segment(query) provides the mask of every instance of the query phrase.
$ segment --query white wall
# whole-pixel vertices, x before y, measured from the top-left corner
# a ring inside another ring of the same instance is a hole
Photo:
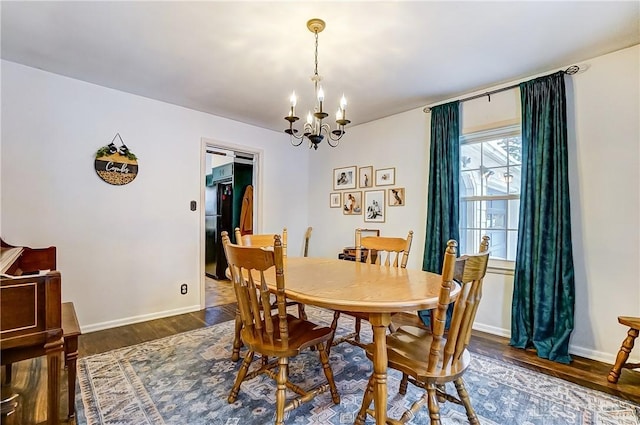
[[[588,70],[571,78],[575,109],[569,111],[569,122],[574,122],[575,133],[569,133],[570,152],[573,247],[576,279],[576,324],[572,342],[575,352],[612,359],[611,354],[616,353],[627,329],[616,323],[619,315],[640,316],[640,202],[640,45],[588,61]],[[635,360],[640,359],[640,353],[634,352]]]
[[[289,147],[286,135],[45,72],[2,60],[1,235],[9,243],[36,247],[57,245],[58,267],[63,277],[63,301],[74,301],[82,329],[86,331],[199,309],[201,280],[200,265],[201,211],[189,211],[190,200],[201,200],[202,138],[263,150],[263,169],[261,184],[263,200],[263,225],[266,230],[288,227],[290,240],[302,239],[307,226],[307,202],[297,203],[293,213],[290,201],[307,192],[308,152]],[[139,173],[133,182],[124,186],[112,186],[102,181],[93,169],[94,155],[98,148],[109,143],[117,132],[138,158]],[[189,294],[179,295],[180,283],[189,283]],[[289,175],[306,176],[290,180]]]
[[[579,64],[587,70],[566,79],[569,128],[569,161],[573,247],[576,283],[575,327],[569,348],[572,353],[612,363],[627,330],[617,323],[617,315],[640,316],[640,235],[639,231],[640,207],[640,105],[640,46],[635,46]],[[310,221],[315,228],[332,230],[313,234],[311,246],[311,255],[336,256],[343,246],[353,244],[353,228],[368,227],[361,216],[342,216],[341,210],[328,208],[332,169],[352,165],[396,168],[397,185],[407,187],[407,206],[388,210],[386,223],[378,226],[384,235],[404,235],[409,228],[416,232],[408,267],[420,267],[424,248],[429,145],[428,130],[430,115],[415,110],[351,128],[338,150],[323,146],[310,158]],[[510,335],[513,276],[491,272],[485,280],[484,295],[476,321],[477,328],[502,335]],[[519,95],[517,89],[491,96],[491,103],[484,98],[462,103],[462,132],[478,131],[492,124],[512,124],[519,120]]]

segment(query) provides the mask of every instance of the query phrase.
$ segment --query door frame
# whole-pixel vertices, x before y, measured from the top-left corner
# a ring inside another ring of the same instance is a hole
[[[202,137],[201,142],[200,187],[200,201],[199,217],[200,221],[199,232],[199,265],[200,287],[200,308],[205,309],[205,286],[206,282],[205,275],[205,209],[204,209],[206,170],[206,157],[208,148],[219,149],[254,155],[254,161],[252,182],[254,187],[253,194],[254,199],[253,206],[254,211],[253,218],[254,228],[258,234],[262,226],[262,173],[263,157],[264,151],[257,148],[225,142],[213,139]]]

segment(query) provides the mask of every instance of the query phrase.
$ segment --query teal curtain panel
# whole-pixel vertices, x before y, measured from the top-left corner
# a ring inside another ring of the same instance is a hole
[[[570,204],[568,178],[566,100],[563,71],[520,84],[522,111],[522,168],[521,199],[512,309],[511,345],[520,348],[534,347],[539,357],[563,363],[569,363],[571,358],[568,352],[569,339],[574,326],[575,289],[570,217]]]
[[[425,243],[423,258],[423,270],[432,272],[440,273],[448,239],[459,241],[459,194],[460,160],[459,140],[460,136],[460,115],[459,100],[431,108],[430,166],[428,188],[428,204]],[[430,323],[428,310],[417,312],[425,324]]]

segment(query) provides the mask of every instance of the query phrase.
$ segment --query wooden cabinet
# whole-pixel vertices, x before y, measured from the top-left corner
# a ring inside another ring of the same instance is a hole
[[[40,248],[18,247],[8,244],[0,238],[0,272],[4,274],[0,281],[0,356],[1,364],[6,367],[7,382],[11,381],[11,364],[19,361],[47,355],[48,390],[47,395],[47,423],[57,425],[59,421],[59,378],[61,370],[60,358],[63,351],[62,309],[61,296],[61,275],[56,269],[56,247]],[[13,403],[11,397],[6,402],[2,399],[2,411],[9,410]]]
[[[30,275],[19,277],[3,277],[0,281],[0,354],[2,366],[9,365],[8,375],[10,375],[10,365],[18,361],[46,355],[47,359],[48,389],[47,396],[48,424],[59,424],[59,378],[61,370],[61,357],[63,350],[63,343],[61,289],[61,277],[59,271],[52,271],[42,275]]]

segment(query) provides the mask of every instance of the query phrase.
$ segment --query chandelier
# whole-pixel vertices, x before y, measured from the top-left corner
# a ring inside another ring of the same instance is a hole
[[[328,144],[332,147],[336,147],[344,134],[345,134],[344,127],[351,122],[346,119],[346,107],[347,103],[343,94],[339,107],[336,113],[336,119],[337,129],[331,131],[329,123],[323,123],[323,120],[330,115],[323,110],[324,96],[324,92],[320,83],[322,78],[318,73],[318,34],[324,30],[325,26],[325,21],[315,18],[307,21],[307,27],[315,36],[315,69],[314,74],[311,78],[314,85],[315,98],[317,102],[314,108],[314,112],[309,112],[304,127],[303,134],[298,135],[298,130],[292,127],[299,117],[295,116],[295,108],[297,100],[294,90],[290,98],[290,113],[285,118],[289,123],[289,128],[284,131],[290,135],[290,140],[293,146],[300,146],[306,137],[309,142],[309,147],[318,150],[318,145],[326,136]]]

